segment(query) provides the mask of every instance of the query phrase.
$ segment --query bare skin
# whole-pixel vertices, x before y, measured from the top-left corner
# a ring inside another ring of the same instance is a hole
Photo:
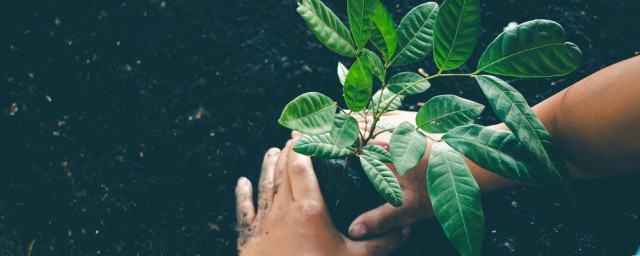
[[[330,217],[319,187],[318,182],[312,167],[310,158],[299,154],[292,151],[293,140],[289,140],[282,151],[276,148],[270,149],[265,155],[259,184],[258,209],[256,213],[252,197],[252,186],[249,180],[243,177],[239,179],[236,189],[238,230],[239,235],[238,244],[238,254],[243,255],[386,255],[403,241],[410,231],[408,227],[395,229],[382,235],[368,240],[354,241],[346,237],[337,231]]]
[[[581,179],[624,175],[640,171],[640,119],[640,57],[634,57],[606,68],[582,80],[533,107],[534,111],[549,132],[556,144],[565,155],[565,161],[573,178]],[[367,237],[401,226],[405,226],[433,216],[424,177],[428,164],[428,158],[426,157],[404,177],[398,177],[403,188],[404,204],[399,209],[386,204],[362,214],[353,221],[350,228],[350,237],[355,238]],[[469,166],[482,191],[487,192],[518,184],[483,169],[467,160]],[[396,111],[382,115],[386,121],[397,123],[415,120],[415,112]],[[388,147],[390,134],[384,133],[370,143]],[[509,130],[504,124],[497,124],[493,128]],[[428,156],[432,145],[431,141],[424,156]],[[437,139],[442,135],[436,134],[429,135]],[[363,123],[363,119],[359,116],[359,121]]]

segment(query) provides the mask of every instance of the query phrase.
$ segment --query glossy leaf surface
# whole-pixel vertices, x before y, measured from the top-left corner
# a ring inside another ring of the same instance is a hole
[[[343,86],[345,83],[345,81],[348,73],[348,69],[345,65],[340,62],[338,62],[337,70],[337,74],[340,82]]]
[[[368,58],[369,63],[371,68],[371,72],[381,81],[385,81],[385,73],[383,64],[379,57],[373,52],[365,48],[365,49],[362,50],[362,57]]]
[[[402,101],[405,96],[399,95],[394,99],[395,94],[386,89],[385,91],[379,90],[373,95],[372,100],[372,104],[371,109],[375,108],[377,112],[382,111],[384,107],[388,106],[385,112],[393,111],[399,109],[402,105]]]
[[[479,0],[446,0],[442,5],[437,16],[434,28],[434,57],[437,67],[442,70],[450,70],[458,67],[465,63],[471,55],[476,44],[480,33],[480,16],[481,16]]]
[[[372,183],[377,191],[382,195],[385,200],[395,207],[401,206],[403,201],[402,191],[398,181],[392,171],[383,163],[369,156],[361,155],[360,157],[360,161],[365,173]]]
[[[373,19],[380,0],[347,0],[347,6],[349,25],[351,29],[355,43],[358,49],[364,48],[366,44],[369,40],[371,35],[371,31],[373,27]]]
[[[565,32],[561,25],[553,21],[545,20],[535,20],[523,23],[512,29],[506,31],[499,35],[487,48],[481,57],[478,64],[478,70],[499,75],[534,78],[566,75],[578,68],[582,60],[582,54],[579,48],[573,43],[565,42],[566,38]]]
[[[390,163],[392,162],[392,158],[390,152],[379,146],[375,145],[366,145],[362,150],[364,153],[382,162],[386,163]]]
[[[415,127],[410,123],[405,121],[398,125],[391,136],[390,141],[390,149],[393,162],[400,176],[402,176],[418,164],[424,155],[427,145],[427,139],[424,134],[415,129]]]
[[[567,168],[562,161],[562,157],[557,152],[552,143],[550,135],[531,109],[522,95],[516,90],[508,84],[499,78],[487,75],[479,75],[476,79],[490,103],[497,116],[505,123],[518,139],[550,173],[549,177],[553,180],[560,182],[567,188],[567,181],[569,177]]]
[[[313,135],[309,135],[305,134],[296,141],[294,145],[294,151],[298,153],[310,156],[321,158],[340,158],[348,156],[355,154],[351,149],[343,148],[339,148],[332,144],[332,139],[329,134]]]
[[[373,25],[371,37],[370,39],[372,43],[381,53],[384,58],[388,60],[395,52],[397,44],[397,40],[396,29],[395,24],[390,14],[384,5],[379,1],[373,20]]]
[[[395,75],[390,79],[387,85],[389,90],[394,93],[406,96],[411,95],[418,94],[423,92],[430,88],[431,84],[427,81],[417,82],[424,78],[420,75],[416,73],[412,72],[404,72]],[[402,90],[412,85],[412,87],[403,91]]]
[[[348,147],[353,144],[356,139],[358,139],[359,133],[359,125],[356,119],[343,113],[339,113],[335,115],[334,125],[330,133],[332,144],[339,148],[344,148]]]
[[[474,121],[484,109],[484,105],[453,95],[442,95],[434,97],[431,99],[421,107],[416,116],[416,123],[418,127],[425,131],[432,133],[444,133],[456,127],[473,123]]]
[[[320,93],[314,92],[309,92],[299,96],[286,105],[278,121],[282,125],[290,129],[313,135],[325,133],[329,132],[332,129],[337,105],[332,99]]]
[[[479,187],[462,157],[445,143],[437,142],[432,148],[427,175],[427,182],[428,192],[435,214],[447,237],[461,255],[480,255],[484,231],[484,220]]]
[[[318,40],[331,50],[341,55],[348,57],[355,57],[356,53],[356,48],[349,32],[349,31],[334,13],[325,5],[319,0],[303,0],[301,4],[298,5],[297,11],[308,25]]]
[[[353,111],[359,111],[365,108],[371,98],[372,90],[372,73],[368,57],[361,56],[350,68],[343,87],[343,93],[346,104]]]
[[[425,58],[432,52],[433,36],[433,30],[439,7],[437,3],[433,2],[428,2],[420,5],[411,10],[402,20],[397,30],[397,39],[398,43],[395,55],[390,62],[393,66],[409,65],[417,62]]]
[[[522,183],[534,186],[545,185],[544,170],[535,164],[526,148],[518,140],[513,134],[509,132],[481,126],[477,125],[469,125],[456,128],[445,134],[442,138],[448,145],[464,155],[479,166],[487,170],[495,173],[503,177]]]

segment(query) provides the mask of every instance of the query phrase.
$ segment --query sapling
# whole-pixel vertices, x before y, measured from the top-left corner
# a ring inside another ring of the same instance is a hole
[[[548,132],[533,112],[522,95],[507,83],[494,75],[525,78],[539,78],[565,75],[575,70],[582,61],[581,51],[575,44],[565,41],[565,32],[559,23],[548,20],[532,20],[505,31],[489,44],[478,61],[477,69],[470,73],[450,72],[467,62],[479,38],[481,13],[479,0],[447,0],[440,6],[434,2],[424,3],[409,11],[397,27],[385,6],[378,0],[347,0],[349,30],[330,9],[319,0],[302,0],[297,10],[318,40],[335,53],[355,59],[350,68],[338,62],[338,77],[343,86],[343,96],[347,108],[343,109],[332,99],[318,92],[310,92],[301,95],[287,104],[279,120],[281,125],[304,134],[294,145],[295,152],[319,158],[334,158],[357,157],[366,175],[383,198],[397,208],[404,201],[398,180],[387,164],[393,164],[399,176],[403,176],[417,165],[423,157],[429,142],[433,143],[430,153],[426,179],[429,194],[435,214],[446,235],[461,255],[480,255],[484,229],[484,219],[479,188],[464,160],[462,154],[481,167],[509,179],[532,186],[561,185],[571,198],[571,187],[561,153],[555,147]],[[394,126],[382,118],[383,113],[399,109],[405,97],[422,94],[431,87],[431,80],[444,77],[467,77],[476,80],[486,97],[493,111],[510,128],[509,132],[473,124],[486,106],[454,95],[442,95],[433,97],[418,110],[415,122],[404,122]],[[404,72],[389,76],[389,68],[417,63],[432,54],[438,70],[428,77],[412,72]],[[383,132],[391,133],[389,150],[367,143]],[[362,131],[353,115],[360,115],[366,120]],[[433,139],[426,133],[443,133],[442,139]],[[377,54],[366,47],[370,41]],[[374,79],[380,82],[374,94]]]

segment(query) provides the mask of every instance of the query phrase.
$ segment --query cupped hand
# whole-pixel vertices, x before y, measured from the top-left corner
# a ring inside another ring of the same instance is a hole
[[[350,238],[358,239],[382,233],[395,228],[403,226],[407,226],[433,216],[432,206],[427,191],[426,176],[426,172],[428,165],[429,153],[433,142],[429,140],[426,152],[418,165],[401,177],[397,173],[393,165],[388,165],[396,175],[402,188],[403,196],[403,205],[397,208],[387,203],[362,214],[355,219],[350,226],[349,231]],[[388,123],[397,125],[405,121],[415,123],[416,112],[404,111],[392,111],[382,115],[381,119]],[[389,150],[390,132],[386,132],[379,135],[368,143],[377,145]],[[360,124],[362,130],[364,129],[365,121],[363,117],[358,115],[354,115]],[[431,137],[440,137],[435,134]],[[381,131],[377,129],[374,134]],[[369,119],[367,125],[371,125]]]
[[[322,195],[309,157],[301,155],[292,151],[293,140],[290,140],[282,151],[275,148],[270,149],[265,155],[259,185],[258,207],[256,212],[252,197],[252,186],[249,180],[245,178],[239,178],[236,189],[238,232],[238,249],[239,255],[384,255],[388,253],[401,243],[407,236],[409,232],[409,227],[396,229],[368,240],[354,241],[342,235],[335,227],[330,217]]]

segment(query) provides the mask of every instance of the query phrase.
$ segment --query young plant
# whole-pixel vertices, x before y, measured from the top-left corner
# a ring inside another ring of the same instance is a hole
[[[409,11],[397,28],[385,6],[378,0],[346,0],[350,31],[328,7],[319,0],[302,0],[297,10],[317,38],[329,49],[341,55],[356,59],[349,68],[338,62],[338,74],[348,110],[340,108],[334,100],[318,92],[304,93],[287,104],[279,120],[281,125],[305,134],[293,145],[296,152],[314,157],[327,158],[358,157],[365,173],[383,198],[395,207],[402,205],[402,192],[395,175],[385,163],[392,163],[401,177],[418,164],[423,157],[429,140],[433,141],[426,178],[429,194],[435,214],[449,240],[462,255],[479,255],[484,231],[484,221],[479,188],[461,154],[480,166],[499,175],[531,186],[560,185],[572,196],[566,168],[548,133],[520,93],[504,81],[489,74],[527,78],[539,78],[565,75],[575,70],[582,61],[581,51],[575,44],[565,41],[565,32],[559,23],[547,20],[532,20],[500,34],[487,48],[479,59],[476,71],[469,73],[447,72],[459,67],[469,59],[480,35],[480,0],[446,0],[441,6],[433,2],[424,3]],[[512,132],[498,130],[473,124],[484,109],[484,105],[453,95],[434,96],[418,111],[415,123],[404,122],[393,128],[381,118],[382,114],[399,108],[404,97],[423,93],[430,88],[432,79],[453,76],[474,78],[487,98],[494,112]],[[417,63],[432,53],[438,70],[434,75],[425,77],[413,72],[404,72],[388,77],[388,68]],[[392,132],[389,151],[367,142],[384,132]],[[352,114],[362,115],[365,119],[365,131],[360,131],[358,123]],[[425,133],[445,133],[441,139],[435,141]],[[365,47],[369,41],[377,49],[382,58]],[[374,78],[380,81],[379,89],[373,94]]]

